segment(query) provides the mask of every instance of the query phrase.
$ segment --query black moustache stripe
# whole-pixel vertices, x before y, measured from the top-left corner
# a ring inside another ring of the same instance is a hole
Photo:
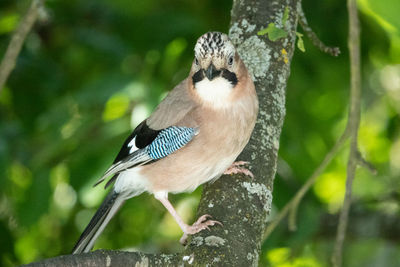
[[[203,70],[201,69],[195,73],[192,77],[192,80],[193,84],[197,84],[195,83],[199,82],[203,80],[205,76]]]
[[[222,73],[221,76],[222,77],[226,79],[234,86],[238,83],[238,80],[236,74],[226,69],[222,69],[221,72]],[[204,72],[202,69],[198,71],[192,76],[192,79],[193,85],[201,81],[205,78]]]
[[[222,74],[221,76],[229,81],[234,87],[238,82],[238,80],[236,74],[226,69],[222,69]]]

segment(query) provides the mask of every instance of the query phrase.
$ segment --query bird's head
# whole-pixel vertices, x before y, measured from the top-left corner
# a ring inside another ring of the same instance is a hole
[[[198,39],[194,49],[195,57],[192,66],[191,75],[192,73],[192,81],[194,89],[200,97],[207,102],[218,102],[226,100],[226,98],[230,96],[233,90],[238,83],[238,80],[241,61],[232,43],[229,39],[227,35],[219,32],[208,32]]]

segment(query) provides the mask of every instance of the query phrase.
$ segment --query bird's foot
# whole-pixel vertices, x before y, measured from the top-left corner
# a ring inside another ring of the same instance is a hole
[[[192,235],[197,233],[206,229],[210,231],[209,227],[217,224],[222,226],[222,223],[218,221],[212,220],[208,220],[212,217],[211,216],[207,214],[205,214],[198,218],[198,220],[190,226],[188,224],[187,226],[182,237],[181,236],[180,243],[184,246],[187,242],[188,235]]]
[[[250,176],[253,180],[254,176],[253,173],[245,167],[241,167],[249,165],[249,162],[245,161],[238,161],[236,162],[235,162],[223,173],[228,175],[231,174],[237,174],[241,173],[245,175]]]

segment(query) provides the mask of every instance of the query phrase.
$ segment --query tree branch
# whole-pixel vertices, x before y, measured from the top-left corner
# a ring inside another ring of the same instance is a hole
[[[348,138],[349,134],[348,128],[347,126],[345,130],[330,151],[326,155],[324,159],[319,166],[315,169],[313,173],[307,180],[292,199],[288,202],[276,217],[268,226],[263,237],[265,241],[269,236],[275,229],[286,215],[289,213],[289,229],[293,231],[296,230],[296,218],[298,207],[301,201],[305,194],[311,187],[329,164]]]
[[[47,259],[39,262],[29,264],[24,266],[41,267],[48,267],[53,266],[57,267],[72,266],[176,266],[180,265],[183,266],[186,262],[190,261],[190,257],[186,258],[178,257],[178,254],[171,255],[161,254],[147,254],[139,252],[130,252],[106,250],[97,250],[93,252],[71,255],[65,255],[54,258]]]
[[[352,184],[355,176],[356,168],[359,162],[358,139],[358,132],[360,121],[360,109],[361,87],[360,54],[360,29],[358,17],[357,3],[356,0],[348,0],[347,5],[349,20],[349,33],[348,42],[350,58],[351,84],[349,121],[350,133],[350,153],[347,167],[346,190],[344,202],[340,215],[337,235],[332,260],[333,266],[337,267],[342,266],[342,254],[344,238],[345,238],[349,211],[351,202]]]
[[[369,171],[371,172],[371,174],[375,175],[377,174],[377,170],[373,164],[362,157],[361,153],[358,150],[358,156],[357,154],[358,161],[358,165],[359,165],[365,168]]]
[[[309,39],[311,40],[313,44],[323,52],[327,53],[333,56],[337,56],[341,53],[339,47],[331,47],[326,45],[320,40],[316,34],[311,28],[308,23],[305,15],[300,1],[299,0],[297,7],[297,11],[299,18],[299,23]]]
[[[110,261],[114,263],[114,256],[127,263],[121,265],[147,264],[151,265],[176,266],[190,263],[199,266],[210,264],[226,266],[257,266],[261,247],[262,235],[265,230],[267,218],[271,209],[272,193],[272,185],[276,170],[280,135],[285,114],[285,90],[290,71],[290,65],[295,43],[297,22],[296,6],[297,0],[243,0],[239,1],[234,0],[231,13],[232,17],[229,35],[254,79],[260,104],[260,113],[251,140],[238,159],[251,162],[250,168],[256,177],[252,179],[243,175],[223,176],[214,183],[204,185],[203,193],[198,209],[197,215],[209,214],[223,223],[223,227],[216,226],[211,228],[211,232],[203,231],[191,237],[182,253],[172,255],[146,254],[130,252],[97,251],[88,254],[63,256],[38,262],[31,266],[69,266],[77,264],[83,266],[93,265],[93,261],[100,257],[99,263],[106,266]],[[257,32],[273,21],[277,26],[282,26],[282,16],[285,10],[289,10],[289,15],[285,25],[289,35],[274,42],[264,37],[257,36]]]
[[[21,50],[23,44],[27,36],[38,17],[40,13],[40,10],[43,5],[43,0],[32,0],[30,7],[16,30],[13,34],[10,42],[8,46],[5,54],[0,65],[0,94],[11,72],[15,68],[17,58]]]

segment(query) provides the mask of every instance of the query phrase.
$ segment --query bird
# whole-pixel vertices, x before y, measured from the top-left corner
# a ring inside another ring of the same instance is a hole
[[[251,75],[228,36],[220,32],[207,32],[198,38],[194,48],[194,57],[188,77],[178,84],[159,104],[150,116],[137,126],[123,144],[113,163],[96,184],[100,184],[109,178],[104,188],[114,185],[81,235],[72,251],[73,254],[90,252],[96,240],[109,222],[126,200],[146,192],[151,194],[162,203],[183,231],[181,242],[185,244],[187,237],[215,225],[222,225],[219,221],[213,220],[209,214],[201,215],[194,224],[189,225],[184,222],[167,198],[169,193],[191,192],[204,183],[214,181],[224,174],[243,173],[252,176],[251,172],[244,167],[248,162],[234,162],[248,142],[256,122],[258,111],[258,98]]]

